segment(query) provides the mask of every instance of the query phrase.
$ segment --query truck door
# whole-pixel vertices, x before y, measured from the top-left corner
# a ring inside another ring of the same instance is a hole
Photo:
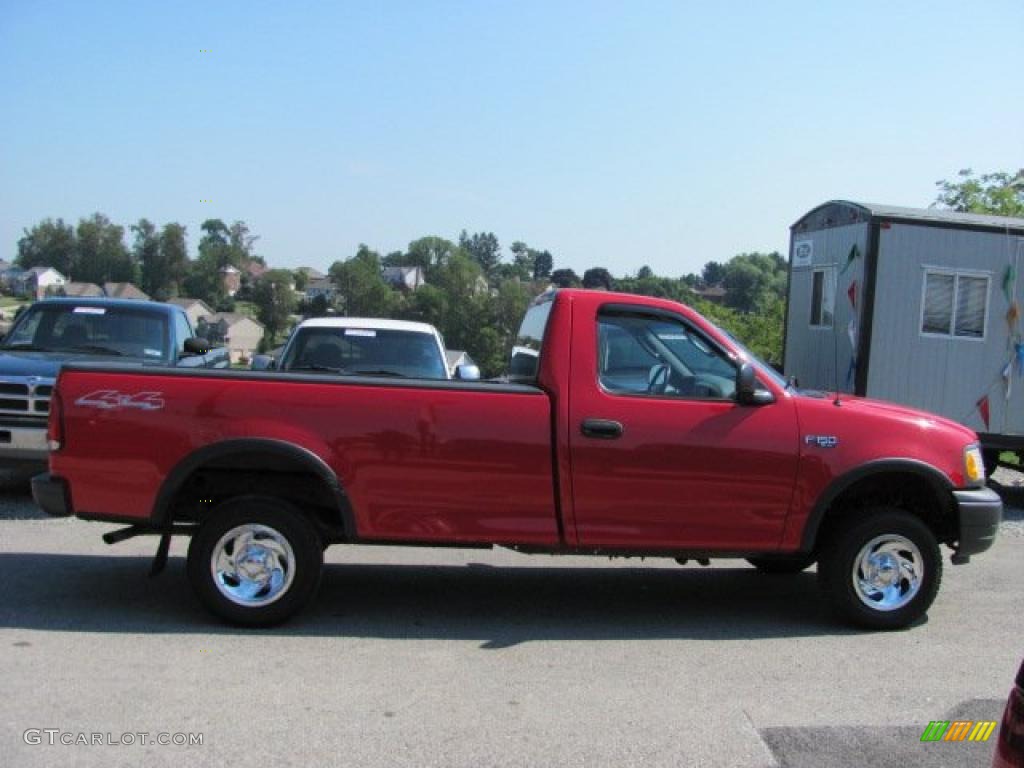
[[[781,538],[793,493],[797,468],[798,430],[793,400],[780,389],[766,405],[739,405],[734,397],[737,362],[687,318],[641,306],[615,304],[596,309],[577,306],[574,324],[578,340],[572,351],[572,400],[570,406],[570,443],[575,520],[579,546],[737,550],[776,548]],[[593,335],[581,331],[583,322],[593,327]]]

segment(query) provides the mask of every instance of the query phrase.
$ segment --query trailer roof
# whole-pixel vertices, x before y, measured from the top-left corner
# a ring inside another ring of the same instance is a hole
[[[1024,218],[1004,217],[984,214],[966,213],[930,208],[923,209],[843,200],[832,200],[814,208],[794,223],[791,228],[795,232],[811,231],[865,221],[871,218],[932,224],[1000,231],[1009,233],[1024,234]]]

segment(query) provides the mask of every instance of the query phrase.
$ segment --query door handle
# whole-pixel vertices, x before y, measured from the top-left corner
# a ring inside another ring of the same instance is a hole
[[[612,420],[590,418],[583,421],[581,425],[581,433],[585,436],[600,439],[616,439],[622,436],[624,430],[623,426],[620,422]]]

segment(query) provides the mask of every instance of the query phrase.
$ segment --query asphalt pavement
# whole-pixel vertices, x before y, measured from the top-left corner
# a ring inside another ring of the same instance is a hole
[[[997,545],[965,566],[947,566],[941,592],[926,619],[908,630],[890,633],[861,632],[835,623],[817,593],[814,573],[769,578],[735,559],[682,567],[667,559],[617,560],[519,555],[511,552],[333,546],[316,603],[285,627],[255,632],[228,628],[205,614],[190,592],[184,573],[185,541],[175,541],[168,570],[155,580],[146,576],[156,540],[145,537],[107,548],[99,537],[110,525],[44,518],[23,493],[0,494],[0,724],[0,764],[14,766],[220,765],[499,766],[956,766],[989,764],[993,744],[920,743],[921,733],[931,720],[997,720],[1024,649],[1024,487],[1011,488],[1024,477],[1000,474],[1011,504]],[[173,741],[199,733],[202,745],[153,745],[161,733]]]

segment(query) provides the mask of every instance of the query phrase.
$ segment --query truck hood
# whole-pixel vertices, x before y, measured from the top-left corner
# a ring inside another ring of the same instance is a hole
[[[977,434],[971,429],[957,422],[937,414],[912,408],[892,402],[849,395],[841,395],[839,410],[844,411],[847,418],[885,419],[920,428],[944,430],[961,438],[966,442],[973,442],[978,440]],[[826,400],[831,408],[836,408],[832,404],[834,395],[829,394]]]
[[[69,352],[52,352],[0,350],[0,377],[25,377],[34,376],[46,378],[55,378],[63,364],[71,362],[91,361],[100,362],[127,362],[125,357]]]

